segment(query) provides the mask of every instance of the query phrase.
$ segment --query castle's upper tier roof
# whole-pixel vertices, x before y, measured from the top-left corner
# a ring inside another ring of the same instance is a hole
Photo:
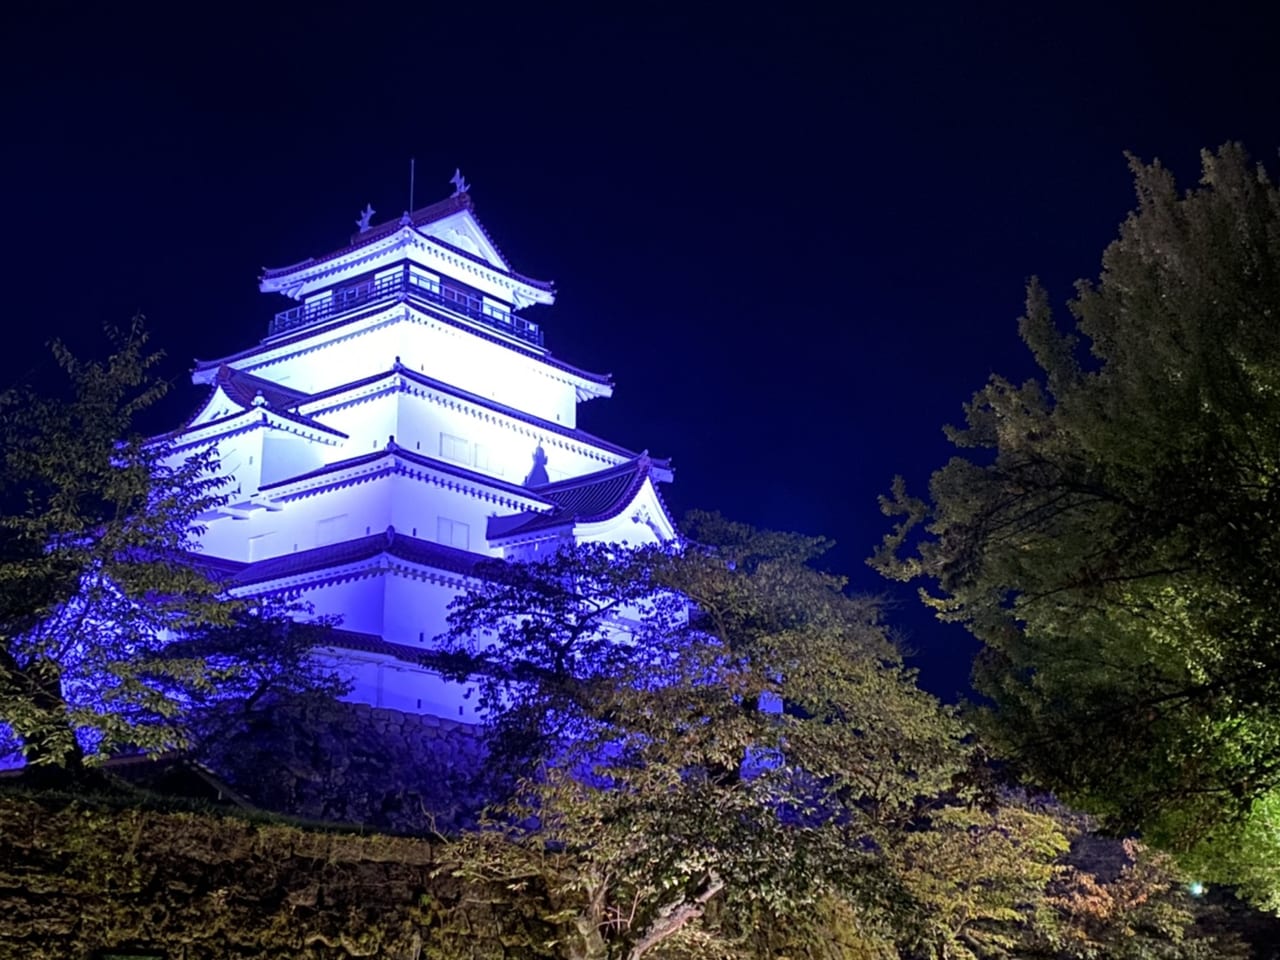
[[[352,235],[349,244],[318,257],[311,257],[294,264],[277,268],[264,268],[261,279],[264,292],[285,292],[294,277],[323,268],[367,247],[371,247],[407,228],[415,231],[426,240],[447,250],[451,253],[503,274],[518,283],[549,294],[555,293],[551,282],[531,278],[514,272],[489,233],[475,216],[473,203],[468,193],[460,193],[446,199],[367,228]],[[464,212],[468,214],[468,227],[475,232],[481,244],[475,249],[466,249],[434,230],[433,226]]]

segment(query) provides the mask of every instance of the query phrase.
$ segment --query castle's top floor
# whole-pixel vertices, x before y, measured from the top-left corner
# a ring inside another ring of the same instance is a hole
[[[446,308],[485,329],[511,339],[526,349],[543,350],[542,328],[516,312],[524,308],[555,301],[553,284],[517,274],[475,215],[470,194],[459,189],[452,197],[379,224],[371,223],[373,209],[366,207],[347,246],[285,267],[264,269],[259,288],[264,292],[284,294],[299,303],[275,315],[264,343],[318,325],[352,310],[399,300]]]
[[[296,304],[276,314],[262,342],[230,355],[196,363],[193,380],[212,385],[223,366],[308,396],[325,394],[385,376],[393,367],[430,378],[458,391],[568,429],[576,429],[577,403],[612,394],[611,378],[564,363],[544,348],[541,327],[519,311],[555,301],[553,285],[517,273],[477,218],[464,182],[455,174],[455,195],[387,222],[373,223],[373,210],[366,206],[346,247],[287,266],[263,270],[261,291],[289,297]]]

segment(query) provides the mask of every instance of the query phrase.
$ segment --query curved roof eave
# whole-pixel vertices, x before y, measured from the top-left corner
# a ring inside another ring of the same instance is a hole
[[[403,306],[396,304],[380,306],[370,311],[343,318],[337,322],[309,328],[302,328],[292,336],[258,344],[232,354],[208,360],[196,358],[192,374],[193,383],[207,383],[211,378],[211,372],[223,365],[228,365],[279,349],[286,349],[310,339],[318,332],[330,331],[355,321]],[[440,314],[430,313],[429,317],[456,327],[482,339],[513,350],[530,359],[536,360],[592,386],[597,386],[611,391],[613,386],[612,375],[592,372],[557,359],[548,353],[541,353],[488,333],[475,326],[458,322]],[[601,392],[595,395],[608,397],[608,393]]]

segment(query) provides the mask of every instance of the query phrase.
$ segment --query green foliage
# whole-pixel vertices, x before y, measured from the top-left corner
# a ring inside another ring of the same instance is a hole
[[[1019,330],[1043,371],[1043,378],[1018,385],[996,376],[966,406],[966,425],[948,434],[964,452],[933,475],[928,502],[913,498],[897,480],[885,512],[901,519],[872,561],[888,577],[930,580],[937,590],[921,594],[943,619],[963,622],[985,645],[974,674],[976,685],[996,706],[978,717],[982,733],[1027,776],[1100,815],[1111,829],[1141,829],[1150,842],[1180,853],[1221,880],[1248,882],[1254,897],[1274,904],[1280,876],[1250,853],[1250,837],[1273,836],[1280,763],[1280,464],[1275,441],[1280,411],[1280,193],[1238,146],[1204,154],[1201,186],[1182,195],[1165,169],[1132,162],[1140,202],[1104,255],[1100,280],[1080,283],[1069,308],[1093,356],[1081,358],[1076,337],[1058,333],[1044,291],[1033,281]]]
[[[522,846],[527,858],[500,876],[491,858],[500,847],[472,838],[460,844],[309,829],[215,812],[177,812],[97,802],[0,794],[0,955],[37,959],[92,956],[101,950],[150,952],[187,960],[383,957],[389,960],[461,960],[465,958],[578,958],[592,956],[589,936],[575,937],[573,901],[565,902],[545,880],[573,867],[574,858]],[[936,923],[895,930],[868,913],[865,903],[834,895],[820,898],[808,912],[779,916],[756,904],[732,912],[712,901],[703,920],[654,946],[651,959],[921,960],[972,956],[1029,960],[1243,960],[1234,940],[1184,937],[1188,900],[1172,884],[1167,862],[1133,847],[1099,841],[1082,845],[1081,825],[1054,808],[1029,807],[1010,797],[1014,813],[947,815],[932,836],[903,849],[902,859],[916,859],[908,885]],[[993,921],[1010,903],[1018,921]],[[991,939],[1001,928],[1012,947],[997,947]],[[1058,855],[1064,836],[1073,840],[1072,854]],[[1046,892],[1037,885],[1047,872],[1055,875]],[[1040,925],[1026,922],[1039,905]],[[1004,854],[1021,848],[1027,862]],[[997,858],[987,872],[984,857]]]
[[[274,779],[267,772],[280,763],[288,753],[314,745],[315,730],[295,728],[289,719],[315,715],[334,707],[336,699],[350,690],[350,683],[312,653],[330,640],[331,620],[311,618],[309,608],[269,598],[255,598],[233,602],[229,622],[204,625],[171,642],[162,652],[165,658],[190,658],[202,663],[218,682],[186,689],[183,718],[190,737],[190,752],[237,786],[262,785]],[[251,790],[255,804],[264,799]]]
[[[146,947],[177,957],[523,957],[649,960],[994,960],[998,958],[1180,960],[1231,956],[1230,943],[1189,936],[1190,904],[1168,862],[1093,836],[1083,822],[1058,808],[981,787],[983,769],[954,716],[916,688],[887,638],[874,605],[845,596],[842,581],[807,566],[825,544],[702,517],[693,529],[700,541],[676,552],[588,547],[494,577],[457,605],[453,657],[487,670],[486,705],[533,726],[524,743],[538,751],[508,802],[492,810],[483,829],[446,842],[320,833],[217,816],[179,815],[0,798],[0,945],[34,958],[83,955],[92,949]],[[628,603],[611,603],[608,552],[626,592],[637,579],[656,594],[626,593]],[[498,644],[504,636],[521,645],[505,663]],[[591,646],[598,638],[618,634],[619,650]],[[498,730],[513,739],[521,723]]]
[[[104,362],[84,362],[55,341],[52,350],[68,382],[67,397],[49,396],[21,386],[0,394],[0,713],[0,743],[23,754],[29,764],[71,768],[100,762],[121,749],[167,749],[189,745],[188,713],[218,700],[224,717],[233,701],[245,710],[305,689],[332,695],[339,685],[309,663],[303,641],[316,642],[315,628],[291,625],[288,608],[228,601],[191,556],[201,516],[219,501],[221,481],[211,469],[212,451],[187,458],[175,456],[165,443],[138,435],[134,418],[165,395],[167,384],[153,373],[162,354],[150,351],[140,317],[126,330],[107,329],[114,350]]]
[[[1023,927],[1051,925],[1053,919],[1048,900],[1048,887],[1060,869],[1059,861],[1070,845],[1054,818],[1011,803],[989,810],[956,806],[940,810],[931,818],[928,828],[913,832],[887,851],[907,890],[926,915],[919,924],[921,945],[940,955],[969,959],[1014,948],[1023,938]]]
[[[1116,876],[1101,877],[1072,863],[1072,843],[1088,832],[1059,809],[998,794],[979,804],[980,758],[973,757],[957,717],[918,689],[889,639],[875,604],[846,595],[843,581],[810,566],[828,545],[819,539],[759,531],[709,515],[694,516],[689,544],[679,549],[580,546],[533,564],[492,567],[489,579],[455,604],[449,643],[460,669],[485,669],[483,704],[508,742],[532,719],[534,728],[523,741],[533,753],[510,801],[493,810],[486,830],[460,838],[451,851],[451,876],[546,892],[557,955],[578,958],[653,957],[1086,958],[1139,943],[1127,957],[1197,957],[1177,943],[1192,917],[1185,907],[1160,928],[1138,917],[1139,900],[1186,901],[1167,862],[1142,875],[1140,896],[1121,897]],[[1077,891],[1083,884],[1116,902],[1107,919],[1088,927]]]
[[[1241,944],[1232,935],[1210,936],[1195,928],[1194,904],[1169,857],[1149,851],[1133,840],[1117,841],[1097,836],[1088,820],[1053,804],[1004,793],[995,805],[943,808],[931,818],[927,828],[910,834],[901,845],[886,852],[925,920],[906,932],[909,955],[966,960],[991,957],[1053,958],[1057,960],[1089,960],[1102,957],[1141,960],[1245,957]]]
[[[171,465],[163,445],[152,445],[132,430],[133,417],[163,396],[166,385],[151,373],[160,355],[148,351],[140,319],[125,331],[109,330],[115,352],[104,362],[82,362],[57,342],[53,353],[70,382],[70,399],[45,396],[23,387],[0,394],[0,493],[6,506],[0,520],[0,717],[16,737],[28,762],[63,765],[80,761],[77,734],[90,741],[88,760],[100,760],[120,746],[168,747],[182,740],[173,722],[181,710],[174,687],[207,688],[217,681],[198,658],[164,657],[160,638],[206,623],[225,623],[231,609],[217,601],[215,586],[188,563],[174,562],[191,544],[192,530],[201,512],[216,500],[218,483],[201,457]]]
[[[0,956],[40,960],[96,956],[98,951],[154,953],[186,960],[310,960],[374,956],[391,960],[453,960],[464,957],[549,956],[533,945],[545,939],[548,926],[539,920],[536,890],[522,902],[499,888],[468,886],[434,874],[439,868],[439,845],[422,840],[311,831],[280,824],[255,823],[223,815],[101,808],[79,802],[65,805],[0,795]]]
[[[472,876],[541,876],[562,912],[556,918],[582,956],[641,956],[652,950],[714,950],[701,919],[712,902],[729,911],[760,910],[773,917],[801,917],[832,895],[864,891],[868,902],[887,904],[885,862],[876,852],[919,814],[920,798],[944,791],[964,766],[963,729],[952,715],[917,688],[886,635],[875,605],[845,596],[843,581],[807,566],[826,547],[822,541],[756,531],[706,515],[695,519],[691,534],[701,542],[678,550],[591,545],[568,549],[543,562],[493,567],[486,581],[454,607],[449,642],[464,669],[488,671],[483,703],[506,737],[532,717],[536,763],[519,782],[515,799],[495,814],[495,829],[462,841],[468,851],[458,869]]]

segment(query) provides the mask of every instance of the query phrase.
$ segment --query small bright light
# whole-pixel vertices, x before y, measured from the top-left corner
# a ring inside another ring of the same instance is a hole
[[[1199,897],[1203,895],[1205,891],[1205,887],[1200,881],[1192,881],[1188,886],[1189,893],[1194,897]]]

